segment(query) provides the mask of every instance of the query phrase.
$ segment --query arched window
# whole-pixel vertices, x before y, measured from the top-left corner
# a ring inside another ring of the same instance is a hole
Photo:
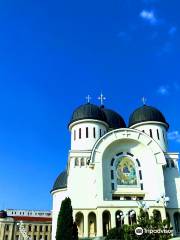
[[[111,166],[113,166],[115,159],[113,157],[111,161]]]
[[[100,128],[99,132],[100,138],[102,135],[102,130]]]
[[[85,162],[83,158],[81,160],[81,166],[85,166]]]
[[[137,158],[136,161],[139,167],[141,166],[139,160]]]
[[[174,221],[176,233],[180,233],[180,213],[179,212],[175,212],[177,213],[174,213]]]
[[[114,179],[114,172],[115,171],[111,170],[111,179]]]
[[[116,227],[119,227],[123,225],[124,223],[124,216],[122,211],[118,210],[115,215],[116,225]]]
[[[163,130],[162,130],[164,142],[166,143],[165,136],[165,134]]]
[[[169,168],[169,161],[170,160],[166,159],[166,167]]]
[[[111,228],[111,216],[110,212],[106,210],[107,211],[104,211],[102,216],[103,218],[103,236],[107,236],[108,233]]]
[[[75,166],[79,166],[79,159],[77,158],[75,158]]]
[[[159,134],[159,130],[157,128],[157,135],[158,141],[160,139]]]
[[[83,213],[79,212],[77,214],[76,212],[75,221],[77,225],[78,231],[78,235],[79,237],[83,237],[84,235],[84,217]]]
[[[93,131],[93,137],[96,138],[96,130],[94,126]]]
[[[174,168],[175,168],[175,164],[173,160],[171,160],[171,167]]]
[[[81,128],[79,128],[79,139],[81,139]]]
[[[153,210],[153,216],[156,220],[158,222],[162,222],[161,214],[159,210]]]
[[[94,212],[90,212],[92,213],[89,213],[88,218],[88,236],[91,237],[95,237],[96,235],[97,230],[96,215]]]
[[[130,210],[128,213],[128,217],[129,225],[134,225],[132,224],[136,223],[136,212],[134,210]]]
[[[76,130],[74,130],[74,142],[76,139]]]
[[[87,135],[89,135],[88,132],[88,127],[86,127],[86,138],[90,137]]]
[[[152,138],[153,137],[152,133],[152,129],[150,129],[150,137]]]
[[[142,179],[142,174],[141,170],[139,170],[139,175],[141,181]]]

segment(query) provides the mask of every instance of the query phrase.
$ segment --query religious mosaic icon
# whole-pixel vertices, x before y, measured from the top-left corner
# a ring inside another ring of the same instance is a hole
[[[119,159],[116,169],[117,179],[117,185],[137,185],[137,178],[136,174],[135,165],[131,159],[129,157],[125,156]]]

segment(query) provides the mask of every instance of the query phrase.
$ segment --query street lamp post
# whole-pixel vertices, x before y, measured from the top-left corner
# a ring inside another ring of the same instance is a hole
[[[157,203],[162,202],[165,207],[167,207],[168,204],[170,200],[170,198],[164,194],[161,194],[160,197],[159,196],[156,200]]]

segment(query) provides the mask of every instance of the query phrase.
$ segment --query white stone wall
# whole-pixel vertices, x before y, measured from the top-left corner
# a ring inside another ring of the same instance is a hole
[[[150,136],[151,132],[152,133],[152,137],[159,145],[162,149],[162,150],[166,152],[168,148],[167,134],[165,126],[166,125],[161,123],[155,122],[141,122],[143,123],[136,124],[133,126],[131,128],[139,130],[144,132],[145,133]]]
[[[60,209],[61,204],[63,200],[67,197],[68,197],[68,193],[67,189],[63,190],[57,190],[52,193],[53,198],[53,202],[52,217],[52,240],[55,240],[57,224],[57,220]]]
[[[82,157],[73,157],[71,156],[69,163],[68,187],[69,194],[72,201],[72,204],[73,208],[88,208],[95,207],[96,205],[96,191],[97,193],[96,184],[95,171],[91,168],[89,166],[87,162],[90,157],[90,155],[84,154],[80,154],[82,155],[76,153],[76,155],[80,155]],[[78,158],[80,164],[76,166],[75,162]],[[81,163],[81,159],[82,160],[84,161],[84,165],[82,167]]]
[[[108,126],[105,122],[94,120],[81,120],[83,121],[78,121],[70,125],[71,135],[71,150],[91,150],[93,147],[96,141],[108,131]],[[88,137],[86,137],[86,127],[88,130]],[[81,138],[79,138],[79,131],[81,131]],[[94,132],[95,130],[95,134],[94,136]]]
[[[178,162],[179,154],[177,153],[166,153],[166,158],[167,164],[165,168],[164,169],[164,173],[165,183],[166,193],[167,195],[170,199],[170,201],[168,205],[168,208],[180,208],[180,177],[179,173]]]
[[[159,193],[165,193],[164,184],[164,177],[163,172],[162,165],[166,163],[164,155],[161,149],[155,141],[150,139],[150,137],[145,134],[135,130],[119,129],[121,130],[116,130],[110,133],[105,135],[103,139],[99,141],[93,151],[92,157],[95,165],[96,179],[98,179],[97,184],[97,189],[99,204],[101,204],[104,199],[110,200],[111,193],[110,178],[110,161],[117,153],[122,152],[129,152],[133,154],[135,158],[138,158],[141,164],[141,168],[143,180],[144,189],[145,195],[148,200],[154,200],[158,197]]]
[[[161,194],[172,195],[179,191],[180,181],[174,176],[178,173],[169,173],[163,170],[166,165],[166,160],[164,151],[167,146],[165,143],[157,143],[157,139],[151,138],[145,133],[136,129],[127,129],[118,129],[107,133],[102,137],[94,142],[88,139],[89,142],[84,141],[76,143],[72,143],[72,150],[70,151],[68,165],[68,195],[66,191],[59,191],[53,194],[53,235],[52,240],[55,240],[55,237],[57,216],[61,202],[67,195],[71,198],[72,202],[74,216],[79,211],[84,214],[84,236],[88,237],[88,214],[91,212],[95,212],[97,219],[97,236],[102,236],[102,214],[104,210],[108,210],[112,213],[111,225],[114,226],[115,222],[114,215],[116,210],[122,209],[123,211],[133,209],[138,213],[138,201],[134,200],[129,201],[127,200],[112,200],[111,178],[110,173],[111,168],[110,164],[113,157],[120,152],[124,154],[131,153],[133,161],[135,161],[137,157],[140,163],[140,168],[142,175],[143,191],[139,188],[132,189],[128,188],[122,190],[126,193],[134,191],[134,195],[141,193],[145,195],[145,199],[150,207],[150,214],[152,214],[153,209],[157,209],[161,211],[163,220],[165,217],[165,207],[161,200],[158,204],[156,201]],[[164,126],[147,125],[145,129],[164,130]],[[95,127],[93,124],[82,123],[77,125],[77,129],[82,125],[84,129],[87,126]],[[170,207],[175,207],[180,208],[179,203],[175,205],[173,198]],[[174,181],[174,187],[171,187],[171,181]],[[78,159],[79,165],[75,164],[76,159]],[[83,159],[85,164],[81,165],[81,160]],[[76,126],[72,127],[72,132]],[[162,140],[162,135],[159,136]],[[103,127],[99,125],[98,128]]]

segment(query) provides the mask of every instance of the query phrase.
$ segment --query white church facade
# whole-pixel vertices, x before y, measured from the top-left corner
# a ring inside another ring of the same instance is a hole
[[[105,237],[110,229],[121,224],[131,224],[136,221],[140,207],[145,208],[150,216],[153,214],[153,210],[158,211],[162,220],[168,218],[173,228],[173,232],[176,236],[180,235],[180,179],[178,165],[179,152],[169,152],[168,148],[167,133],[169,125],[161,112],[157,109],[153,107],[145,105],[135,110],[130,116],[128,125],[127,127],[123,119],[118,113],[103,106],[100,107],[90,103],[87,103],[77,108],[73,113],[69,125],[69,129],[71,133],[71,150],[70,148],[67,164],[67,169],[58,176],[51,191],[53,199],[52,218],[52,240],[55,240],[57,219],[62,200],[66,197],[70,197],[72,202],[74,220],[76,221],[80,238],[91,237]]]

